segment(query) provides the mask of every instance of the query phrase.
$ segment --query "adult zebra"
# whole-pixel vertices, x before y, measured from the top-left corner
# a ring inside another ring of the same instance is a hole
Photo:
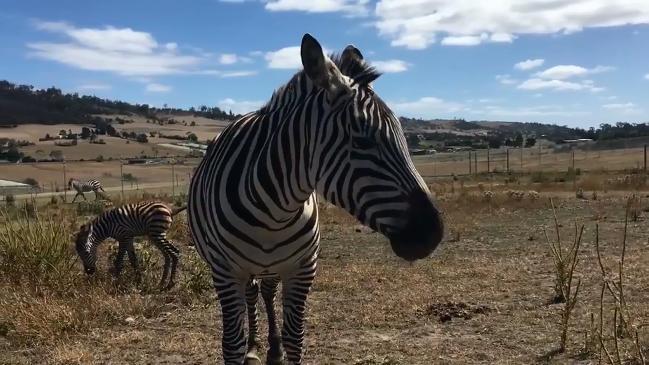
[[[84,182],[78,180],[73,178],[69,178],[68,187],[75,190],[77,192],[72,202],[74,203],[79,195],[81,195],[87,201],[84,192],[94,192],[97,201],[100,193],[106,193],[101,184],[98,180],[91,179]]]
[[[427,187],[411,161],[399,121],[369,85],[380,75],[363,61],[361,53],[351,45],[332,60],[324,55],[319,43],[306,33],[300,46],[303,69],[274,93],[270,101],[258,111],[245,115],[226,129],[212,142],[191,181],[188,204],[188,220],[197,250],[210,267],[223,314],[223,356],[226,364],[259,364],[256,302],[261,278],[261,290],[269,320],[267,363],[282,363],[282,342],[290,364],[301,364],[306,300],[315,275],[320,235],[319,231],[316,192],[332,203],[347,210],[360,221],[388,237],[394,253],[409,261],[428,257],[442,240],[443,226],[440,214],[433,204]],[[273,310],[273,302],[279,281],[282,285],[284,318],[281,339]],[[244,337],[244,321],[248,309],[249,335]]]
[[[128,204],[104,212],[88,223],[81,226],[75,238],[75,244],[77,252],[82,261],[85,273],[92,275],[96,272],[97,248],[106,238],[113,238],[119,242],[118,252],[114,264],[114,275],[118,277],[123,267],[123,262],[127,253],[130,263],[139,277],[139,268],[133,244],[135,236],[148,236],[150,241],[159,249],[165,260],[160,287],[166,289],[171,288],[174,284],[176,269],[180,251],[165,237],[175,215],[186,209],[186,207],[172,208],[161,202],[142,202],[134,204]]]

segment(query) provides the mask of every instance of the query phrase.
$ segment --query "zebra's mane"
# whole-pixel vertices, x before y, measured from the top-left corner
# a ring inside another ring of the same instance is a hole
[[[341,72],[344,75],[352,79],[354,84],[356,84],[362,87],[367,87],[372,82],[376,80],[381,74],[376,68],[363,60],[354,58],[344,60],[341,54],[335,54],[333,53],[328,56],[331,60]],[[304,70],[300,70],[291,78],[289,82],[280,87],[274,91],[269,101],[256,112],[258,114],[263,114],[269,111],[268,108],[276,98],[280,98],[285,92],[289,92],[296,87],[295,86],[305,75]]]

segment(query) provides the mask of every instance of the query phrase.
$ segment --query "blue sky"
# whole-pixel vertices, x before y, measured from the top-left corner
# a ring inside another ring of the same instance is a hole
[[[649,0],[497,0],[480,2],[471,0],[198,0],[190,1],[168,0],[59,1],[5,0],[0,10],[0,79],[42,87],[57,86],[67,91],[154,105],[190,106],[215,105],[241,113],[258,107],[300,67],[298,43],[305,32],[313,34],[328,51],[341,51],[349,42],[357,46],[369,60],[385,73],[375,82],[376,91],[399,115],[428,118],[462,118],[476,120],[538,121],[586,127],[616,121],[649,122]]]

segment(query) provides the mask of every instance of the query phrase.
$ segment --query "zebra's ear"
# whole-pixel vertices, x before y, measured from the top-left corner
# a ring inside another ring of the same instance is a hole
[[[361,61],[364,59],[362,53],[354,46],[350,44],[343,51],[341,58],[343,63],[347,62],[356,61]]]
[[[305,73],[315,84],[326,89],[330,88],[330,75],[325,57],[321,46],[317,40],[307,33],[303,37],[301,45],[301,58]]]

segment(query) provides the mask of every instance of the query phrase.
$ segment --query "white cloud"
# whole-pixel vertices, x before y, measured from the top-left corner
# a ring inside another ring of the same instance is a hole
[[[578,77],[610,71],[614,69],[613,67],[605,66],[597,66],[591,69],[590,69],[575,65],[558,65],[537,73],[536,76],[540,78],[547,79],[563,80],[574,77]]]
[[[105,90],[109,90],[113,87],[112,86],[107,84],[82,84],[84,85],[80,85],[75,89],[82,91],[88,91]]]
[[[536,68],[542,66],[544,63],[544,59],[527,59],[527,60],[519,62],[514,65],[514,68],[520,70],[528,70]]]
[[[341,12],[351,15],[364,15],[368,13],[369,0],[312,0],[308,1],[300,0],[268,0],[265,6],[266,9],[270,11],[302,11],[312,13]]]
[[[109,26],[101,29],[89,28],[77,28],[67,23],[57,22],[36,22],[36,27],[41,30],[64,34],[69,41],[59,43],[47,42],[36,42],[27,44],[32,56],[54,61],[86,70],[111,72],[128,76],[147,76],[184,73],[194,68],[203,61],[201,57],[190,55],[183,55],[176,52],[177,44],[173,43],[159,45],[150,33],[135,31],[129,28],[115,28]]]
[[[172,89],[170,86],[162,84],[156,83],[150,83],[146,85],[146,90],[147,92],[151,92],[162,93],[171,91]]]
[[[219,58],[219,63],[223,64],[224,65],[228,65],[237,63],[238,59],[237,55],[235,54],[221,54]]]
[[[400,46],[412,49],[423,49],[434,43],[438,35],[445,37],[480,37],[484,32],[492,41],[503,40],[511,41],[516,36],[534,34],[545,34],[568,33],[579,31],[585,28],[606,27],[649,23],[649,2],[642,0],[618,0],[614,2],[607,0],[508,0],[490,1],[458,0],[380,0],[376,5],[375,12],[378,19],[375,23],[380,35],[388,38],[393,46]],[[473,39],[465,38],[463,43],[481,44]],[[458,43],[453,38],[447,42]],[[511,35],[509,40],[504,34]]]
[[[496,33],[489,35],[486,33],[482,33],[479,35],[470,35],[448,36],[444,37],[441,42],[442,45],[455,46],[473,46],[488,42],[497,43],[511,43],[515,37],[513,35],[506,33]]]
[[[223,78],[229,78],[242,77],[253,76],[257,74],[259,72],[255,71],[226,71],[228,72],[223,72],[219,75]]]
[[[515,84],[518,83],[518,80],[512,79],[510,75],[506,74],[501,74],[503,75],[497,75],[495,76],[496,80],[502,84],[507,85]]]
[[[461,46],[472,46],[477,45],[481,43],[485,37],[481,36],[448,36],[443,38],[441,42],[442,45]]]
[[[512,34],[506,33],[492,33],[490,37],[490,41],[496,43],[512,43],[515,38],[517,37]]]
[[[251,1],[249,0],[218,0],[219,2],[230,3],[243,3],[247,1]]]
[[[226,71],[210,69],[206,69],[208,70],[203,70],[195,72],[192,74],[204,75],[215,76],[223,78],[243,77],[256,75],[259,72],[252,70],[244,70]]]
[[[603,108],[608,109],[612,109],[616,110],[623,109],[635,108],[635,104],[630,102],[626,102],[628,103],[616,103],[606,104],[602,105]]]
[[[418,116],[432,118],[439,116],[440,114],[449,115],[449,113],[453,113],[461,111],[463,109],[463,105],[459,103],[447,101],[434,97],[423,97],[413,101],[392,102],[387,104],[395,111],[396,115],[414,116]]]
[[[606,104],[602,105],[602,108],[606,109],[612,112],[626,114],[638,114],[642,113],[642,109],[638,108],[638,106],[631,102],[624,103],[614,103]]]
[[[648,73],[644,75],[644,78],[647,80],[649,80],[649,73]]]
[[[401,60],[393,59],[394,60],[376,61],[371,62],[372,65],[376,67],[377,70],[383,73],[397,73],[407,71],[410,65],[410,64],[406,62]]]
[[[264,57],[268,63],[268,67],[272,69],[292,69],[296,70],[302,68],[301,56],[300,51],[300,46],[292,46],[280,49],[276,51],[266,52]],[[325,47],[323,47],[323,53],[328,54],[331,52]]]
[[[262,101],[250,101],[240,100],[238,101],[231,98],[227,98],[222,100],[218,101],[217,106],[223,110],[227,111],[231,111],[236,114],[244,114],[253,111],[257,110],[266,103]]]
[[[604,88],[595,86],[591,80],[587,80],[580,82],[573,82],[561,80],[555,80],[557,79],[550,80],[538,78],[530,78],[517,86],[518,89],[527,90],[545,90],[543,89],[561,91],[578,91],[585,90],[593,92],[599,92],[604,90]]]

